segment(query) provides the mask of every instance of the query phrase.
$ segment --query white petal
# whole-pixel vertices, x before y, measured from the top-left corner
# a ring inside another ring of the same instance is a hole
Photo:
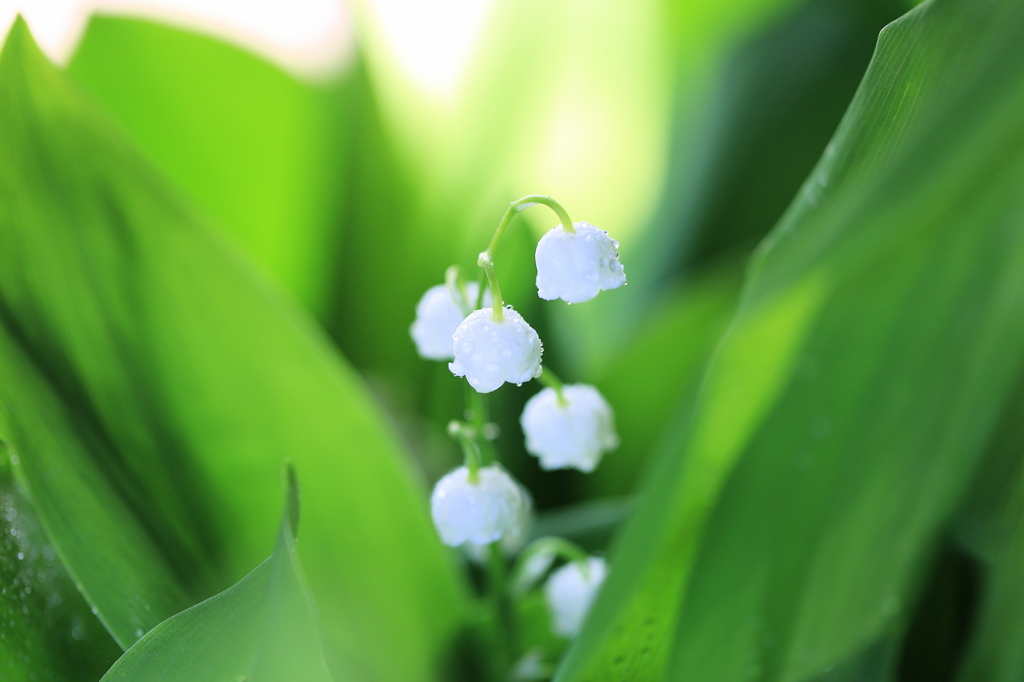
[[[523,508],[516,522],[507,532],[503,534],[499,542],[499,546],[504,554],[509,557],[516,555],[525,544],[534,523],[533,503],[532,498],[526,488],[520,485],[520,491],[523,501]],[[480,544],[469,541],[462,547],[471,560],[481,564],[486,563],[488,551],[486,544]]]
[[[491,308],[484,308],[470,314],[457,328],[454,335],[454,360],[448,365],[454,376],[464,376],[475,390],[481,393],[490,393],[506,382],[520,384],[539,376],[541,369],[542,344],[535,330],[511,306],[503,309],[503,318],[500,322],[493,320]]]
[[[421,298],[416,307],[416,318],[410,329],[410,333],[415,343],[420,356],[432,360],[449,360],[453,358],[453,333],[464,318],[462,310],[466,305],[461,306],[454,300],[447,286],[442,284],[430,288]],[[475,303],[479,290],[479,283],[471,282],[464,285],[469,307]],[[483,303],[490,306],[490,294],[485,289]]]
[[[563,386],[564,405],[553,388],[545,388],[527,401],[520,420],[526,439],[526,450],[539,458],[541,467],[547,470],[567,468],[576,468],[585,472],[593,471],[604,453],[618,446],[612,410],[596,388],[581,383]]]
[[[555,571],[549,578],[544,589],[545,597],[552,620],[552,630],[558,635],[569,638],[577,634],[607,574],[607,565],[603,559],[596,557],[588,557],[586,573],[576,562],[569,563]]]
[[[553,227],[543,236],[538,244],[535,257],[537,268],[537,283],[539,297],[546,300],[562,299],[569,303],[578,303],[592,299],[602,290],[617,288],[626,283],[626,278],[617,253],[618,243],[609,237],[607,233],[586,222],[578,222],[573,224],[575,232],[568,234],[561,225]]]
[[[496,464],[479,468],[476,482],[469,479],[469,471],[465,466],[457,468],[438,481],[431,497],[431,507],[432,517],[443,542],[448,545],[458,546],[468,541],[478,544],[486,544],[497,541],[507,533],[512,533],[521,522],[526,504],[519,484]]]

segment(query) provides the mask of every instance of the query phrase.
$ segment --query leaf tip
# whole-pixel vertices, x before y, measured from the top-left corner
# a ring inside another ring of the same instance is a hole
[[[0,52],[0,60],[12,54],[39,53],[39,48],[26,21],[20,12],[15,15],[14,20],[3,43],[3,48]]]

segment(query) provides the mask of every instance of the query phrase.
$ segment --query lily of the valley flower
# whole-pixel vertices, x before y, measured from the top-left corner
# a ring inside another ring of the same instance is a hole
[[[467,542],[482,545],[497,541],[523,525],[528,503],[521,486],[497,464],[478,468],[475,478],[466,466],[457,468],[438,481],[431,496],[431,511],[433,520],[444,543],[451,546],[458,546]]]
[[[551,228],[541,239],[536,249],[537,283],[539,297],[546,300],[562,299],[569,303],[578,303],[592,299],[602,290],[612,289],[626,284],[626,278],[617,254],[618,242],[610,238],[607,233],[586,222],[575,222],[573,232],[566,232],[561,224]]]
[[[545,598],[552,620],[553,633],[569,639],[577,634],[607,574],[607,566],[605,561],[598,557],[587,557],[584,568],[579,562],[570,562],[552,573],[544,587]]]
[[[434,360],[450,360],[454,357],[453,346],[453,333],[466,316],[463,311],[471,309],[478,298],[479,286],[475,281],[464,285],[465,300],[456,301],[453,297],[453,288],[442,284],[431,287],[421,298],[416,307],[416,317],[409,331],[422,358]],[[484,291],[483,305],[490,305],[490,292]],[[455,295],[461,297],[463,293],[456,289]]]
[[[508,558],[517,554],[525,544],[534,521],[533,504],[532,498],[526,488],[520,485],[520,490],[523,500],[523,510],[516,523],[510,530],[503,534],[499,542],[499,547]],[[463,546],[468,558],[478,563],[485,563],[487,559],[487,545],[469,541]]]
[[[454,360],[448,365],[454,376],[464,376],[478,393],[490,393],[506,382],[520,384],[539,376],[541,372],[542,344],[535,330],[510,306],[505,307],[500,320],[494,320],[492,308],[483,308],[472,313],[459,325],[454,334]]]
[[[527,401],[520,420],[526,439],[526,450],[539,458],[541,467],[546,470],[573,468],[590,473],[599,462],[604,452],[611,450],[618,446],[612,410],[595,387],[583,384],[570,384],[561,388],[561,397],[555,388],[545,388]]]

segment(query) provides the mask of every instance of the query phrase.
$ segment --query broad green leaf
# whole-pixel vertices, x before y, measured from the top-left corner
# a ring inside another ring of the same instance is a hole
[[[379,679],[434,680],[463,619],[462,587],[429,521],[425,491],[363,387],[307,318],[269,289],[151,169],[66,78],[43,58],[19,20],[0,55],[0,399],[20,461],[19,474],[59,555],[116,639],[126,646],[163,620],[237,581],[264,557],[274,533],[281,462],[288,458],[307,476],[302,560],[316,604],[326,658],[333,671],[356,667]]]
[[[1024,240],[1019,238],[1024,211],[1024,131],[1018,123],[1024,116],[1024,7],[971,0],[942,0],[925,3],[883,31],[872,65],[825,155],[755,260],[739,312],[709,369],[697,403],[650,475],[647,498],[616,546],[609,579],[557,680],[612,679],[806,680],[845,663],[900,624],[940,532],[971,480],[1024,359]]]
[[[1021,499],[1017,499],[1015,513],[1008,513],[1006,521],[1013,523],[1013,532],[1008,541],[989,566],[988,579],[977,623],[957,679],[963,682],[982,680],[989,682],[1013,682],[1021,679],[1024,674],[1024,573],[1024,536],[1021,532]]]
[[[975,479],[971,493],[957,518],[957,540],[974,555],[983,570],[979,604],[960,668],[954,678],[951,670],[950,678],[965,682],[976,680],[1007,682],[1021,679],[1024,674],[1024,565],[1024,452],[1021,429],[1024,425],[1024,381],[1019,381],[1015,398],[1003,417],[1001,426],[992,444],[984,467]]]
[[[575,354],[586,359],[586,375],[601,371],[624,353],[636,354],[632,348],[647,323],[645,318],[660,311],[666,281],[682,280],[681,300],[690,286],[699,287],[706,271],[746,258],[781,215],[816,162],[840,120],[868,64],[879,29],[906,9],[903,0],[806,0],[801,3],[774,2],[674,3],[664,11],[680,23],[673,26],[675,61],[672,123],[666,144],[668,157],[661,194],[639,235],[623,241],[622,257],[631,280],[628,287],[583,306],[574,306],[564,314],[574,323],[567,332],[581,348]]]
[[[8,682],[73,682],[98,679],[121,652],[76,589],[41,530],[33,509],[13,480],[10,463],[4,444],[0,441],[0,678]]]
[[[700,123],[676,130],[674,156],[681,156],[696,143],[699,153],[674,159],[664,201],[675,210],[660,217],[665,221],[645,238],[656,240],[652,247],[675,258],[674,268],[689,269],[727,252],[748,254],[780,217],[818,159],[848,105],[869,62],[879,30],[906,10],[905,0],[807,0],[767,24],[739,45],[723,66],[711,102]],[[679,249],[665,249],[665,243],[679,244]]]
[[[311,609],[303,583],[304,579],[295,546],[299,509],[298,490],[293,471],[289,470],[289,497],[273,555],[236,584],[223,592],[159,624],[122,656],[103,678],[104,682],[193,682],[197,680],[245,680],[253,682],[329,682],[332,678],[326,667]]]
[[[620,439],[619,448],[604,457],[599,468],[588,479],[588,490],[603,495],[632,493],[639,472],[678,412],[683,399],[695,391],[711,354],[731,320],[739,295],[741,270],[739,261],[729,261],[704,274],[686,286],[678,287],[663,295],[663,302],[651,312],[634,339],[620,355],[604,365],[594,381],[614,409],[616,426]]]
[[[345,150],[340,138],[349,132],[348,118],[356,93],[329,84],[315,85],[301,82],[251,53],[206,36],[141,20],[94,15],[67,70],[124,128],[146,157],[173,182],[274,280],[316,312],[322,312],[337,262],[337,211],[344,199],[341,190]]]

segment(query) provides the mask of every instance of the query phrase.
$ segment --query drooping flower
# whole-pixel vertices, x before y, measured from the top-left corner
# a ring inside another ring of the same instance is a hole
[[[454,360],[448,365],[454,376],[464,376],[478,393],[490,393],[506,382],[520,384],[539,376],[541,372],[542,344],[535,330],[512,307],[508,306],[502,312],[502,320],[493,320],[492,308],[483,308],[472,313],[459,325],[454,334]]]
[[[562,400],[553,388],[545,388],[527,401],[520,422],[526,438],[526,450],[539,458],[541,467],[545,470],[575,468],[585,472],[592,472],[604,453],[618,446],[618,439],[614,426],[614,417],[610,406],[593,385],[571,384],[562,387]]]
[[[523,501],[523,509],[515,525],[502,536],[499,542],[499,547],[505,555],[511,557],[518,553],[526,543],[534,520],[533,505],[532,497],[524,486],[519,485]],[[467,541],[463,548],[470,559],[478,563],[487,563],[487,545],[471,541]]]
[[[587,557],[585,570],[578,562],[571,562],[554,571],[548,579],[544,586],[545,599],[552,618],[552,629],[554,633],[563,637],[570,638],[577,634],[607,574],[607,565],[603,558],[595,557]]]
[[[478,299],[479,285],[475,281],[464,284],[465,300],[456,300],[452,294],[452,289],[443,284],[434,286],[426,291],[416,306],[416,318],[409,330],[421,358],[433,360],[449,360],[453,358],[453,333],[466,316],[463,311],[470,310]],[[482,305],[490,306],[490,293],[485,290]],[[462,297],[457,290],[456,296]]]
[[[468,542],[482,545],[497,541],[521,526],[527,505],[520,485],[499,466],[493,464],[478,469],[476,479],[471,481],[469,469],[463,466],[452,471],[438,481],[431,496],[431,511],[433,520],[443,542],[451,546],[458,546]]]
[[[553,227],[541,239],[536,249],[537,283],[539,297],[546,300],[562,299],[569,303],[578,303],[592,299],[602,290],[617,288],[626,283],[626,278],[617,254],[618,242],[610,238],[607,233],[586,222],[573,223],[574,232],[566,232],[561,224]]]

